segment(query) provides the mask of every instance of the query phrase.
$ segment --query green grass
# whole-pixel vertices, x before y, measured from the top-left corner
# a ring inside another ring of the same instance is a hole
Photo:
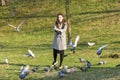
[[[42,70],[47,66],[51,64],[53,60],[52,51],[52,44],[54,35],[53,28],[54,23],[56,19],[56,15],[59,11],[65,15],[65,0],[34,0],[28,1],[30,0],[25,0],[21,2],[20,0],[7,0],[7,5],[5,6],[0,6],[0,61],[0,79],[3,80],[21,80],[19,79],[20,71],[20,67],[29,64],[31,70],[35,65],[40,65],[40,69],[35,73],[32,73],[28,75],[25,79],[26,80],[58,80],[58,75],[56,71],[55,70],[51,71],[53,72],[47,73]],[[80,35],[80,38],[77,49],[75,54],[73,54],[70,50],[71,46],[65,51],[65,55],[70,53],[70,55],[64,59],[63,65],[68,65],[69,67],[70,68],[75,66],[77,67],[82,66],[85,64],[78,62],[80,57],[84,58],[88,60],[92,63],[92,68],[86,72],[81,72],[78,68],[78,72],[74,73],[66,74],[64,78],[59,80],[119,80],[120,78],[119,74],[120,76],[119,68],[114,67],[120,63],[120,59],[111,58],[107,57],[112,54],[119,54],[120,56],[120,27],[119,29],[120,21],[120,1],[118,0],[75,0],[71,0],[70,3],[69,7],[70,15],[70,24],[72,29],[71,31],[72,41],[74,42],[76,35]],[[16,26],[24,19],[26,19],[25,23],[24,23],[20,32],[16,32],[10,27],[6,24],[8,23],[12,24]],[[103,51],[101,58],[96,55],[97,48],[105,44],[109,44],[108,45]],[[36,57],[33,59],[24,57],[23,55],[28,53],[27,50],[30,49],[35,53]],[[96,65],[100,60],[104,60],[108,63],[104,65]],[[88,47],[87,42],[90,41],[97,43],[92,47]],[[9,64],[7,65],[3,63],[5,57],[7,57],[9,61]],[[15,10],[17,12],[16,16],[12,15]],[[59,60],[59,55],[58,57],[58,62]]]

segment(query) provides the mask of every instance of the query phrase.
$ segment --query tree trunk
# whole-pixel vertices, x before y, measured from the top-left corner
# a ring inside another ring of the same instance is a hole
[[[72,45],[71,36],[71,27],[69,21],[69,0],[66,0],[66,19],[68,26],[68,46],[71,46]]]
[[[0,0],[1,6],[7,5],[5,3],[5,0]]]

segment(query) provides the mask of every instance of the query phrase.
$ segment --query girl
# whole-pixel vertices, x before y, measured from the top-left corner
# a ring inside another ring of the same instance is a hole
[[[57,57],[57,53],[60,53],[60,62],[59,69],[63,68],[62,67],[62,64],[64,56],[64,50],[68,49],[67,48],[66,41],[66,36],[67,24],[64,19],[63,14],[59,13],[58,15],[57,13],[57,19],[54,26],[54,33],[55,31],[54,35],[53,48],[53,54],[54,60],[52,64],[53,66],[56,65],[57,61],[56,62]]]

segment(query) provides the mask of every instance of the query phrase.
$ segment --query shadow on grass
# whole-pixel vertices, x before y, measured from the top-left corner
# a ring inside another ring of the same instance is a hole
[[[30,75],[28,75],[28,78],[27,76],[25,80],[33,79],[34,80],[119,80],[120,79],[119,75],[120,77],[120,73],[119,70],[120,68],[115,68],[113,67],[114,68],[106,67],[92,67],[92,68],[85,72],[82,72],[79,68],[77,72],[65,74],[63,78],[59,78],[58,73],[57,71],[56,74],[53,74],[53,72],[49,72],[47,76],[46,74],[46,76],[42,78],[30,77]]]
[[[97,11],[89,12],[91,11],[86,12],[82,12],[78,14],[80,15],[84,15],[89,14],[98,14],[109,13],[113,13],[120,12],[120,10],[106,10],[104,11]]]
[[[106,18],[114,16],[116,16],[120,15],[120,13],[115,13],[117,14],[111,14],[110,16],[110,14],[106,16],[105,15],[101,16],[97,16],[91,17],[89,19],[89,17],[85,19],[81,19],[79,18],[75,19],[72,23],[76,23],[88,21],[92,20],[93,21]]]
[[[20,18],[55,18],[57,16],[53,15],[41,15],[35,16],[38,14],[40,14],[40,12],[38,12],[28,15],[18,16],[14,17],[10,16],[12,17],[8,16],[10,17],[0,17],[0,19],[4,19],[15,18],[19,19]],[[120,12],[120,10],[107,10],[103,11],[95,11],[83,12],[76,14],[71,14],[71,16],[74,15],[82,15],[93,14],[97,14],[110,13],[115,13]]]
[[[0,49],[1,48],[6,50],[2,50],[1,52],[5,52],[14,51],[15,50],[16,52],[16,49],[26,49],[27,50],[29,48],[35,49],[44,50],[49,49],[47,50],[52,49],[52,44],[38,44],[36,45],[31,45],[19,46],[13,45],[15,46],[11,45],[13,46],[8,45],[10,46],[6,45],[0,45]]]

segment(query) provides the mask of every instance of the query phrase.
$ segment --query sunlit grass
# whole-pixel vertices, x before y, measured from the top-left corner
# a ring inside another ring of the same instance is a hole
[[[53,61],[52,46],[54,34],[53,30],[53,26],[56,19],[55,15],[59,12],[66,14],[65,13],[65,2],[64,0],[60,1],[52,0],[54,1],[38,0],[31,0],[33,1],[26,0],[22,2],[17,0],[11,1],[9,0],[7,6],[0,6],[0,11],[2,11],[0,14],[0,68],[1,72],[0,73],[0,79],[3,80],[20,80],[19,78],[20,72],[20,68],[21,66],[25,66],[29,64],[31,69],[37,65],[40,65],[40,69],[35,73],[31,73],[24,79],[27,80],[58,80],[58,75],[56,71],[54,69],[52,72],[48,73],[44,72],[43,70],[45,66],[51,65],[52,61]],[[90,0],[92,1],[86,0],[80,1],[75,0],[77,1],[70,1],[70,23],[72,30],[71,34],[72,40],[73,44],[74,43],[75,37],[80,34],[80,39],[78,43],[78,47],[76,49],[76,53],[74,54],[70,51],[71,47],[67,47],[69,48],[65,51],[65,54],[70,54],[68,57],[64,58],[63,66],[66,65],[70,68],[76,66],[74,67],[84,66],[84,63],[80,63],[79,60],[80,57],[90,61],[92,65],[91,69],[90,69],[86,72],[82,72],[78,68],[78,72],[74,73],[66,74],[64,78],[59,80],[116,80],[120,79],[119,74],[120,76],[119,68],[116,68],[116,65],[120,63],[120,59],[118,58],[112,58],[108,57],[109,55],[114,54],[120,54],[120,37],[120,31],[119,27],[120,23],[120,13],[119,8],[120,5],[118,0]],[[23,19],[26,19],[25,23],[23,24],[20,32],[18,32],[14,31],[14,29],[8,26],[7,23],[17,26]],[[102,55],[100,56],[96,55],[97,49],[101,46],[106,44],[108,44],[108,45],[103,51]],[[24,55],[28,53],[27,49],[31,49],[36,56],[34,59],[33,59],[29,57],[24,57]],[[88,41],[95,42],[95,46],[89,47],[87,44]],[[97,65],[100,60],[104,60],[108,62],[107,63],[103,65]],[[4,64],[4,58],[8,58],[9,62],[8,64]],[[17,13],[14,17],[13,15],[13,11],[16,11]],[[59,55],[58,57],[58,62],[59,60]]]

